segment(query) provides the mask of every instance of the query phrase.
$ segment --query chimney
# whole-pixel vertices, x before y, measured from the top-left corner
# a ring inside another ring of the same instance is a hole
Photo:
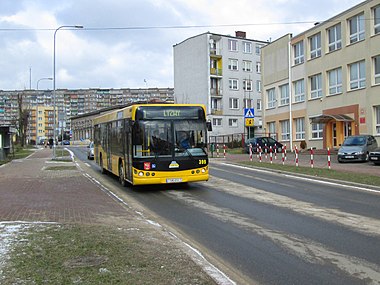
[[[246,37],[246,32],[242,31],[235,31],[236,36],[237,38],[241,38],[245,39]]]

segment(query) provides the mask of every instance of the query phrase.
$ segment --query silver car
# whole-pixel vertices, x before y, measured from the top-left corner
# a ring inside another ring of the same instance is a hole
[[[355,136],[349,136],[345,139],[343,144],[341,146],[338,151],[338,155],[337,156],[338,162],[357,161],[368,161],[369,157],[369,153],[377,148],[377,142],[374,136],[370,135],[357,135]]]
[[[93,160],[94,158],[94,144],[92,141],[87,147],[87,157],[89,160]]]

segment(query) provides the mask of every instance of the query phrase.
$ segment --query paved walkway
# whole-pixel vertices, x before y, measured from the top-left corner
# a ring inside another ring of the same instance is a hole
[[[74,162],[52,162],[52,149],[40,149],[27,158],[13,161],[0,167],[0,221],[33,221],[48,222],[71,223],[95,223],[107,216],[128,217],[128,210],[120,203],[112,199],[96,185],[83,175],[81,171],[76,168]]]

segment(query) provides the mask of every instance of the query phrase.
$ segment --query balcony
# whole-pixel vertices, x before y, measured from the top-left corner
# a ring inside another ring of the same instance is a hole
[[[210,95],[213,97],[222,97],[223,94],[222,89],[218,88],[211,88],[210,91]]]
[[[210,68],[210,74],[213,75],[218,76],[222,76],[222,69],[212,68]]]
[[[223,115],[223,110],[219,109],[211,109],[211,115]]]

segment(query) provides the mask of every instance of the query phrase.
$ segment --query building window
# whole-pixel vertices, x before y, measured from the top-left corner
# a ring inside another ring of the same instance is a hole
[[[315,124],[311,124],[312,128],[312,139],[319,139],[323,138],[323,124],[319,123]]]
[[[311,37],[310,36],[309,42],[310,40],[310,55],[311,59],[322,56],[321,55],[321,34],[319,33],[315,35]]]
[[[237,98],[229,98],[229,108],[232,109],[239,109],[239,99]]]
[[[294,63],[295,65],[300,64],[304,62],[304,50],[303,41],[301,41],[294,45]]]
[[[261,50],[262,46],[257,44],[256,45],[255,49],[256,55],[260,55],[261,54]]]
[[[289,103],[289,88],[288,84],[286,84],[279,87],[280,91],[280,106],[284,105],[288,105]]]
[[[222,119],[220,118],[214,118],[212,119],[213,125],[214,126],[222,126]]]
[[[349,23],[350,43],[354,43],[359,41],[364,40],[365,36],[365,28],[364,13],[362,14],[360,14],[353,17],[348,20]]]
[[[243,100],[244,106],[244,108],[252,108],[253,106],[253,100],[251,99],[245,99]]]
[[[252,53],[252,43],[250,42],[243,42],[243,52],[246,53]]]
[[[329,95],[333,95],[337,94],[342,93],[342,68],[338,68],[327,72],[329,73],[328,74],[329,86]]]
[[[274,137],[272,136],[276,137],[276,133],[275,122],[270,122],[267,124],[268,128],[269,136]]]
[[[341,24],[338,24],[332,27],[327,30],[328,36],[329,53],[335,50],[341,49],[342,44],[341,31]]]
[[[296,120],[295,118],[296,132],[296,138],[297,140],[301,140],[305,139],[305,119],[303,118],[297,118]]]
[[[261,72],[261,62],[256,62],[256,72],[260,74]]]
[[[252,80],[248,80],[246,79],[244,80],[243,81],[243,89],[246,91],[251,91],[253,90],[252,85]]]
[[[243,71],[251,72],[252,70],[252,63],[251,61],[243,60]]]
[[[230,70],[236,70],[237,72],[238,68],[238,60],[236,59],[229,59],[228,68]]]
[[[238,79],[229,79],[229,88],[232,90],[238,90]]]
[[[229,51],[238,51],[238,41],[236,40],[229,39],[228,42],[229,47]]]
[[[375,84],[380,84],[380,55],[379,55],[375,57],[374,58],[374,80]]]
[[[261,80],[257,80],[256,85],[256,90],[257,92],[261,92]]]
[[[374,27],[374,33],[375,35],[380,33],[380,5],[375,7],[373,9]]]
[[[283,141],[290,140],[290,127],[289,120],[283,120],[285,121],[280,121],[281,127],[281,140]]]
[[[260,110],[258,111],[262,110],[262,100],[261,99],[257,99],[257,105],[256,103],[257,107],[256,105],[257,110]]]
[[[357,62],[350,65],[349,64],[350,80],[350,89],[353,90],[363,88],[365,88],[365,82],[366,78],[365,69],[365,64],[364,59],[363,61]]]
[[[229,119],[229,126],[232,127],[238,127],[238,119]]]
[[[274,88],[267,90],[267,108],[273,108],[275,107],[276,99],[275,88]]]
[[[321,98],[322,96],[322,81],[321,74],[316,74],[318,75],[311,76],[310,79],[310,98],[312,99]]]
[[[380,104],[379,106],[375,106],[374,108],[376,119],[376,134],[380,134]]]
[[[294,82],[294,94],[295,98],[294,98],[296,103],[300,102],[304,102],[305,100],[304,80],[305,79],[302,79]]]

